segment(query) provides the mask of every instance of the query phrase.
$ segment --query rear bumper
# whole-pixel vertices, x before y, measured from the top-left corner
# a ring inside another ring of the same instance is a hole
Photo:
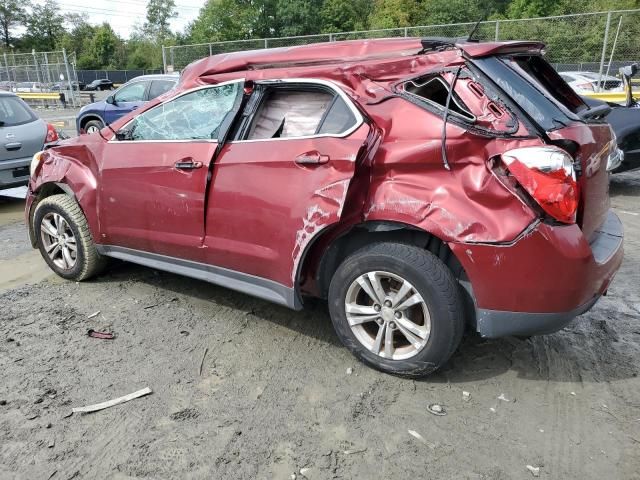
[[[528,335],[549,333],[560,329],[577,316],[589,310],[606,291],[621,263],[623,255],[623,229],[619,218],[610,210],[605,221],[588,242],[577,225],[553,226],[542,223],[510,245],[489,245],[451,244],[451,248],[461,262],[470,281],[471,291],[475,305],[475,327],[482,336],[493,337],[512,335]]]
[[[22,158],[14,159],[10,160],[0,161],[0,187],[5,188],[26,185],[29,179],[29,166],[31,161],[31,157],[24,157]]]

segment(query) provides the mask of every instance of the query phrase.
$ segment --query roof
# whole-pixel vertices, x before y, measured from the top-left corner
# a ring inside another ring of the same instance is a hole
[[[438,48],[428,50],[429,40],[415,37],[357,40],[310,44],[298,46],[234,52],[214,55],[195,62],[186,67],[181,76],[181,85],[186,86],[204,83],[216,83],[216,77],[237,72],[274,69],[289,69],[298,67],[331,66],[388,60],[399,61],[418,57],[431,52],[451,52],[445,57],[451,60],[458,56],[455,50],[462,51],[468,57],[481,57],[495,54],[525,51],[540,52],[544,47],[544,43],[515,41],[505,42],[472,42],[456,39],[433,39]]]

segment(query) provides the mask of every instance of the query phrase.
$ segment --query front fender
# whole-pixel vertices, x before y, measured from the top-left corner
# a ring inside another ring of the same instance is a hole
[[[99,242],[100,228],[98,214],[98,208],[97,179],[99,175],[99,171],[94,150],[90,145],[96,148],[101,148],[99,135],[82,136],[82,143],[77,139],[73,139],[58,146],[45,151],[41,161],[29,182],[29,193],[35,197],[28,209],[31,210],[39,198],[53,185],[75,198],[86,216],[90,230],[95,240]],[[31,211],[27,214],[30,219]],[[98,137],[97,139],[89,137]]]

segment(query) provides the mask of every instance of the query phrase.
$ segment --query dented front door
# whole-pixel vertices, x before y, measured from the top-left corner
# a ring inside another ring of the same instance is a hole
[[[208,263],[272,280],[289,287],[293,286],[298,264],[307,246],[319,232],[340,219],[348,189],[355,170],[356,158],[370,131],[370,127],[363,123],[349,135],[343,138],[328,136],[237,141],[227,144],[221,152],[214,167],[207,213],[206,252]]]

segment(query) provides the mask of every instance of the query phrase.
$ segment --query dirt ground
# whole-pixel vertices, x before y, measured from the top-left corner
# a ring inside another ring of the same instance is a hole
[[[534,476],[527,466],[538,467],[540,479],[640,479],[640,173],[617,175],[611,183],[612,202],[626,228],[625,261],[608,294],[594,309],[557,334],[524,340],[512,338],[487,341],[468,335],[446,368],[423,382],[397,378],[364,368],[340,345],[323,305],[298,313],[206,283],[127,264],[118,264],[97,280],[79,284],[52,276],[38,252],[29,248],[22,216],[23,201],[0,198],[0,473],[1,479],[129,479],[133,478],[302,479],[444,478],[449,479],[526,479]],[[100,412],[70,415],[72,407],[92,404],[130,393],[149,386],[153,394]],[[89,328],[116,332],[114,341],[86,337]],[[435,416],[426,409],[432,402],[445,406],[447,416]]]

